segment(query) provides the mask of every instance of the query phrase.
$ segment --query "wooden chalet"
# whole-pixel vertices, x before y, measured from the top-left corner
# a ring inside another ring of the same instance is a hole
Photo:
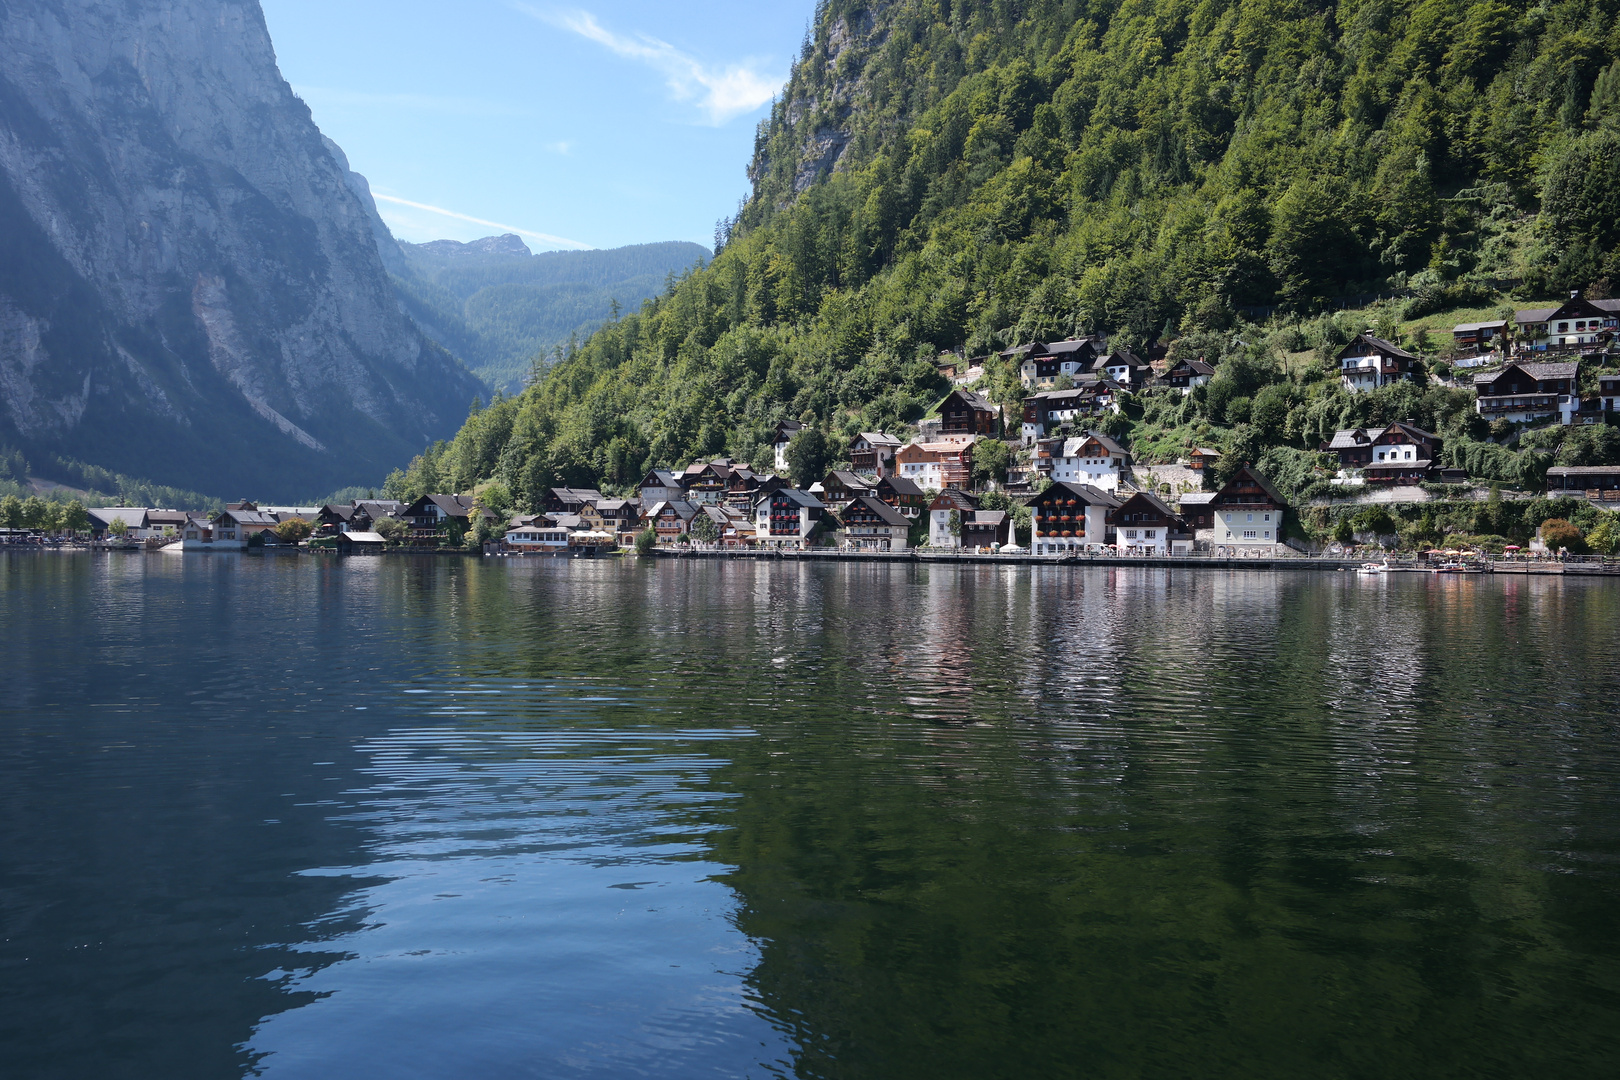
[[[1181,554],[1191,551],[1193,536],[1181,515],[1153,493],[1140,491],[1128,496],[1121,505],[1107,512],[1105,520],[1114,533],[1116,545],[1123,550],[1154,554]]]
[[[628,535],[633,539],[641,518],[641,511],[639,500],[629,499],[604,499],[594,505],[594,510],[600,521],[601,530],[622,538]]]
[[[874,486],[852,472],[841,470],[835,470],[828,473],[822,483],[821,501],[829,507],[838,507],[860,496],[874,494]]]
[[[639,493],[643,506],[651,506],[657,503],[681,500],[684,496],[684,488],[679,474],[671,470],[663,469],[651,469],[639,484]]]
[[[1149,362],[1127,349],[1119,349],[1097,358],[1094,362],[1091,369],[1094,374],[1106,377],[1130,390],[1136,390],[1146,385],[1153,373]]]
[[[926,507],[927,502],[923,490],[913,481],[903,476],[884,476],[879,480],[874,492],[877,497],[908,518],[915,519],[920,517]]]
[[[410,535],[413,540],[433,540],[439,536],[441,528],[453,522],[470,527],[475,509],[475,501],[471,496],[447,494],[432,494],[423,496],[408,506],[400,515],[410,527]],[[480,511],[483,516],[492,517],[485,511]]]
[[[1072,438],[1041,439],[1037,441],[1034,459],[1036,470],[1054,480],[1065,480],[1094,486],[1107,490],[1117,490],[1122,474],[1131,470],[1132,457],[1119,443],[1108,436],[1097,432],[1089,432]]]
[[[1202,471],[1218,462],[1222,455],[1219,450],[1212,448],[1195,446],[1190,448],[1187,457],[1188,467],[1195,471]]]
[[[1028,502],[1031,512],[1032,546],[1035,554],[1074,554],[1090,546],[1100,546],[1108,543],[1107,512],[1121,506],[1121,501],[1109,493],[1087,485],[1058,480]]]
[[[1251,467],[1245,466],[1238,471],[1229,482],[1216,492],[1212,500],[1214,543],[1219,546],[1234,547],[1260,547],[1280,545],[1283,541],[1283,517],[1286,510],[1285,502],[1266,478]]]
[[[347,532],[357,509],[356,505],[328,504],[320,509],[312,523],[315,527],[315,535],[332,535],[342,532]]]
[[[1115,394],[1124,388],[1112,380],[1089,377],[1069,390],[1045,391],[1027,396],[1023,402],[1022,443],[1028,446],[1047,436],[1060,425],[1118,410]]]
[[[1216,492],[1188,492],[1180,495],[1178,499],[1178,513],[1186,524],[1195,534],[1200,531],[1214,529],[1214,515],[1213,504]]]
[[[1214,366],[1201,359],[1183,360],[1170,367],[1161,378],[1165,384],[1178,389],[1184,394],[1190,393],[1193,388],[1207,384],[1216,372]]]
[[[1355,392],[1374,389],[1412,378],[1418,357],[1389,342],[1366,333],[1360,333],[1337,353],[1341,384],[1348,390]]]
[[[1472,356],[1485,351],[1489,351],[1505,341],[1507,326],[1506,320],[1494,320],[1492,321],[1458,324],[1452,330],[1454,348],[1460,356]]]
[[[1001,412],[983,396],[973,391],[958,389],[951,392],[940,404],[938,409],[941,419],[941,433],[946,436],[957,435],[990,436],[995,434]]]
[[[976,509],[962,514],[960,542],[963,548],[988,550],[998,546],[1004,547],[1011,543],[1012,517],[1004,510]]]
[[[1398,473],[1410,473],[1415,469],[1425,474],[1440,457],[1441,439],[1407,421],[1379,427],[1336,430],[1332,440],[1320,445],[1321,452],[1336,454],[1342,467],[1368,470],[1367,479],[1372,482],[1374,470],[1381,480],[1395,479]]]
[[[659,544],[674,544],[680,536],[689,532],[691,522],[698,512],[698,508],[684,499],[659,503],[644,510],[644,519],[654,530]]]
[[[1487,420],[1503,419],[1518,422],[1526,422],[1557,417],[1568,425],[1580,408],[1577,387],[1579,361],[1513,361],[1494,373],[1475,374],[1476,412]]]
[[[725,501],[728,481],[734,466],[729,458],[720,458],[704,463],[695,462],[688,466],[683,477],[687,502],[706,504],[718,504]]]
[[[903,551],[907,549],[910,521],[874,495],[859,495],[837,513],[844,544],[853,548],[883,551]]]

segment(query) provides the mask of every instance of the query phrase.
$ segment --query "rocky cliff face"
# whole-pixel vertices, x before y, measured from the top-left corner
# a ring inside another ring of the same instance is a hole
[[[257,0],[4,0],[0,10],[0,297],[0,444],[20,445],[36,462],[52,452],[175,485],[230,494],[294,498],[383,474],[432,439],[452,433],[482,385],[456,360],[427,340],[398,306],[373,235],[375,212],[364,188],[281,77]]]

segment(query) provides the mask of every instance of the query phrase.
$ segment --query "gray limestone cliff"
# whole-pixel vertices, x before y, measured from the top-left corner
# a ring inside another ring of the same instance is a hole
[[[385,231],[366,188],[282,78],[257,0],[3,0],[0,4],[0,324],[0,445],[20,446],[34,461],[57,454],[176,486],[289,499],[380,476],[435,438],[452,434],[482,386],[458,361],[426,338],[400,307],[383,264]]]

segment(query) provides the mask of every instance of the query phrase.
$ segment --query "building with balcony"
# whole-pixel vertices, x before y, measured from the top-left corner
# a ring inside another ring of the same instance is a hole
[[[1341,383],[1348,391],[1357,392],[1374,389],[1412,378],[1414,365],[1419,358],[1395,345],[1366,333],[1358,335],[1338,353]]]
[[[1579,361],[1515,361],[1497,371],[1475,375],[1476,413],[1487,420],[1501,419],[1523,423],[1556,420],[1565,425],[1572,424],[1580,409],[1577,387]]]

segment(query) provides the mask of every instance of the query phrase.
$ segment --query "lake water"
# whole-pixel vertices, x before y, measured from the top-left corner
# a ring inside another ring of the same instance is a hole
[[[544,1078],[1613,1077],[1620,1062],[1620,587],[1606,581],[1082,568],[934,567],[671,562],[16,553],[0,563],[0,1076],[29,1077]]]

